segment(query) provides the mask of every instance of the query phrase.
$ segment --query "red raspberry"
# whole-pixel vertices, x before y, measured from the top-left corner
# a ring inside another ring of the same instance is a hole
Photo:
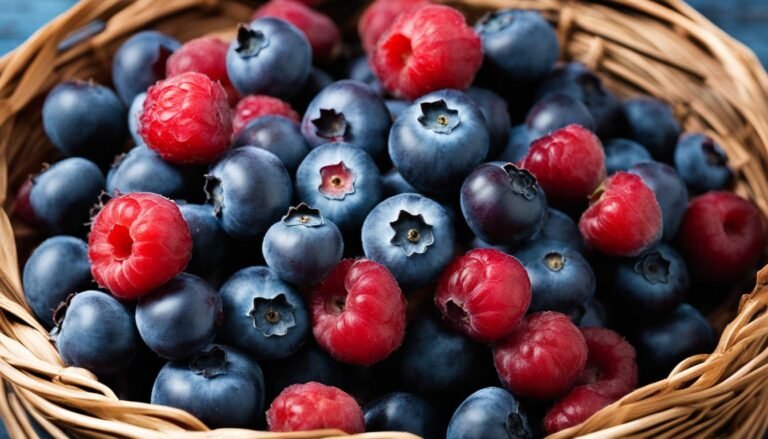
[[[579,222],[579,228],[586,243],[590,246],[607,255],[624,257],[635,256],[658,242],[662,235],[662,221],[661,210],[654,193],[642,180],[639,176],[623,172],[617,172],[606,180],[592,197],[591,204],[583,214]]]
[[[252,19],[271,17],[282,19],[294,25],[305,34],[311,46],[315,61],[330,61],[337,55],[341,47],[341,39],[339,30],[334,22],[326,15],[311,8],[296,0],[271,0],[255,11]]]
[[[362,409],[350,395],[335,387],[324,385],[317,382],[309,382],[305,384],[297,384],[287,387],[274,399],[266,413],[267,423],[271,432],[279,432],[304,431],[322,429],[338,429],[350,434],[362,433],[365,429]]]
[[[259,117],[270,115],[283,116],[299,123],[301,118],[293,109],[290,104],[274,97],[263,95],[250,95],[241,99],[235,108],[233,120],[233,132],[236,136],[251,121]]]
[[[33,186],[32,178],[28,178],[18,189],[16,197],[16,203],[14,209],[14,213],[28,225],[32,226],[36,226],[38,223],[36,216],[29,199],[31,190]]]
[[[607,405],[621,398],[636,388],[638,383],[638,369],[635,350],[621,335],[608,329],[600,328],[583,328],[582,331],[588,347],[588,356],[587,365],[577,381],[578,386],[551,408],[545,418],[545,427],[548,434],[579,424]]]
[[[534,175],[546,194],[548,202],[555,206],[565,207],[585,205],[589,197],[606,177],[605,157],[602,145],[597,136],[582,126],[573,124],[557,130],[533,142],[527,155],[522,162],[522,167],[528,170]]]
[[[501,380],[510,391],[517,395],[543,400],[553,399],[569,391],[583,370],[587,360],[587,347],[584,337],[568,316],[555,312],[541,312],[527,315],[511,335],[495,345],[493,350],[496,369]]]
[[[679,248],[695,277],[704,282],[728,283],[738,279],[755,267],[766,244],[766,236],[761,212],[752,202],[729,192],[711,192],[692,199],[686,211],[678,236]]]
[[[191,257],[192,243],[189,227],[175,202],[156,194],[139,192],[120,196],[109,201],[93,220],[89,237],[89,257],[93,278],[117,297],[123,299],[136,299],[162,285],[183,271]]]
[[[226,66],[226,55],[228,47],[227,43],[215,37],[201,37],[186,42],[168,58],[166,65],[167,78],[189,72],[198,72],[204,74],[214,81],[219,81],[227,93],[228,101],[231,106],[236,104],[239,97],[228,76]]]
[[[206,164],[214,162],[229,148],[232,128],[232,113],[228,104],[226,92],[218,82],[214,82],[204,74],[193,72],[188,72],[161,81],[149,88],[140,119],[140,133],[149,148],[153,149],[166,161],[183,164]]]
[[[406,300],[394,278],[384,266],[366,259],[345,259],[338,264],[324,281],[311,291],[310,301],[312,309],[313,333],[319,345],[339,361],[359,365],[370,365],[382,360],[394,351],[402,342],[404,336],[406,321]]]
[[[457,89],[464,90],[470,86],[483,61],[482,42],[473,29],[467,26],[464,16],[454,8],[440,5],[425,5],[400,15],[378,42],[372,57],[372,67],[386,89],[395,96],[411,100],[436,90],[445,89]]]
[[[364,49],[368,54],[372,54],[379,39],[402,13],[407,12],[417,7],[424,5],[429,4],[429,0],[376,0],[367,7],[360,19],[358,25],[358,32]]]
[[[468,252],[463,256],[455,258],[443,272],[436,289],[435,302],[446,320],[450,321],[453,326],[476,341],[488,343],[508,336],[525,315],[531,301],[531,284],[526,270],[515,258],[495,249],[476,249]]]

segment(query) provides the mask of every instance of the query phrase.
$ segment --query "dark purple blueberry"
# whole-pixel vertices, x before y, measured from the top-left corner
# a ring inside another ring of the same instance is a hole
[[[318,93],[326,87],[332,84],[335,81],[331,75],[320,69],[312,67],[310,74],[305,83],[296,94],[296,95],[291,98],[290,102],[293,108],[302,113],[305,111],[310,103]]]
[[[383,201],[374,208],[366,218],[362,228],[362,244],[366,257],[387,267],[403,289],[415,289],[428,284],[436,279],[453,257],[455,239],[453,226],[449,215],[441,205],[430,199],[417,194],[407,193],[394,196]]]
[[[382,96],[386,93],[381,83],[377,76],[375,75],[370,66],[368,58],[365,56],[361,56],[351,61],[347,73],[347,77],[352,80],[358,81],[367,84],[377,94]]]
[[[652,97],[638,97],[625,102],[623,107],[627,125],[627,137],[645,146],[656,160],[668,163],[672,163],[676,144],[681,133],[681,128],[670,107],[660,100]]]
[[[335,387],[343,387],[345,376],[343,366],[336,361],[313,341],[308,341],[295,353],[283,359],[262,363],[267,378],[267,400],[271,401],[284,389],[293,384],[302,384],[310,382],[316,382]]]
[[[540,231],[531,238],[533,240],[552,240],[559,241],[584,254],[587,250],[577,225],[568,215],[558,210],[552,208],[548,208],[546,220],[544,222]]]
[[[473,237],[469,244],[469,248],[473,249],[480,248],[488,248],[495,249],[500,251],[511,255],[513,252],[513,248],[507,246],[490,244],[477,237]]]
[[[396,168],[393,168],[382,176],[383,194],[386,198],[403,193],[418,193],[418,190],[408,183],[397,170]]]
[[[483,114],[489,134],[489,150],[488,157],[496,157],[507,145],[510,135],[511,124],[507,101],[497,94],[490,90],[478,87],[471,87],[465,92],[476,104]]]
[[[212,342],[223,320],[221,299],[215,290],[204,280],[192,274],[182,273],[150,294],[140,298],[136,307],[136,324],[141,337],[150,349],[163,358],[176,359],[187,357],[199,351]]]
[[[238,29],[237,35],[228,48],[226,62],[228,75],[233,85],[242,96],[253,94],[265,94],[282,98],[289,98],[296,94],[307,80],[311,70],[312,52],[308,41],[302,32],[290,23],[276,18],[260,18],[247,25],[241,24]]]
[[[654,192],[662,210],[663,228],[663,241],[670,241],[675,237],[682,221],[688,204],[689,197],[685,184],[673,167],[659,162],[646,162],[634,166],[628,169],[628,172],[638,175]]]
[[[64,363],[69,366],[85,368],[98,375],[107,375],[116,373],[124,369],[136,355],[140,341],[134,321],[133,314],[127,307],[109,294],[91,290],[72,295],[58,306],[53,317],[56,325],[51,334]]]
[[[382,198],[382,181],[380,173],[374,161],[366,152],[352,144],[340,142],[323,145],[312,150],[301,163],[296,174],[296,192],[299,200],[317,208],[345,234],[359,233],[359,229],[369,212]]]
[[[513,395],[506,390],[499,387],[488,387],[477,391],[468,397],[456,410],[449,424],[446,439],[498,438],[519,439],[528,439],[533,437],[526,414]]]
[[[228,249],[229,238],[223,230],[214,216],[210,205],[191,204],[181,203],[179,207],[183,217],[189,226],[193,244],[192,257],[185,271],[200,275],[212,273],[222,262]]]
[[[488,163],[477,167],[466,179],[461,189],[461,209],[466,222],[475,235],[488,243],[515,246],[530,238],[540,230],[546,218],[547,204],[544,193],[534,177],[527,171],[519,168],[510,163],[503,165]]]
[[[544,98],[536,103],[529,112],[526,118],[526,123],[529,132],[533,139],[542,137],[556,130],[572,124],[578,124],[591,131],[594,131],[595,127],[594,121],[587,107],[581,102],[566,95],[559,95],[555,94]]]
[[[289,208],[288,212],[281,220],[272,225],[265,235],[262,246],[262,252],[267,265],[282,279],[293,284],[304,286],[314,285],[322,281],[341,260],[344,249],[344,243],[341,233],[334,223],[321,215],[321,211],[302,203],[297,206]]]
[[[479,164],[483,162],[488,154],[489,146],[489,136],[484,116],[473,100],[463,93],[455,90],[442,90],[423,96],[415,101],[394,123],[389,138],[389,154],[394,164],[404,179],[421,191],[433,194],[446,194],[456,189],[464,178]]]
[[[189,412],[211,428],[255,427],[257,421],[263,414],[265,403],[265,386],[263,374],[257,362],[243,353],[227,346],[212,344],[193,356],[183,359],[169,362],[161,369],[153,386],[151,398],[152,404],[170,406]]]
[[[301,296],[295,288],[282,280],[268,267],[247,267],[233,274],[220,289],[224,313],[224,323],[220,332],[220,339],[224,342],[241,349],[258,359],[266,359],[271,360],[285,358],[297,351],[303,344],[311,328],[310,316]]]
[[[571,317],[575,324],[580,327],[607,327],[608,323],[607,313],[605,307],[601,302],[594,298],[593,298],[581,306],[574,312],[570,314]]]
[[[634,141],[627,139],[616,138],[608,141],[604,144],[606,171],[609,176],[618,171],[625,171],[634,166],[641,163],[653,161],[653,159],[648,151],[645,147]]]
[[[190,170],[164,161],[156,152],[141,144],[133,148],[129,152],[117,157],[107,175],[106,182],[106,192],[111,195],[138,192],[149,192],[159,194],[169,198],[182,199],[189,193],[192,177]],[[196,183],[202,187],[203,179]]]
[[[182,45],[177,40],[157,31],[142,31],[137,33],[123,43],[114,56],[112,67],[112,81],[123,103],[127,106],[131,104],[137,95],[144,92],[158,81],[165,78],[166,72],[166,62],[169,56]]]
[[[71,294],[89,289],[92,285],[92,279],[88,257],[88,244],[79,238],[67,236],[55,236],[44,241],[34,250],[24,265],[22,281],[25,297],[27,302],[37,318],[47,329],[54,325],[53,310]]]
[[[513,254],[523,265],[528,273],[531,282],[532,300],[530,307],[530,312],[547,311],[556,311],[566,314],[570,314],[585,304],[594,296],[596,288],[596,280],[591,266],[577,250],[562,242],[549,240],[536,240],[527,242],[515,250]]]
[[[729,185],[733,178],[733,173],[728,164],[728,159],[722,148],[709,136],[699,133],[686,133],[681,136],[677,144],[674,155],[674,164],[681,178],[693,192],[700,193],[722,189]]]
[[[444,432],[444,425],[436,409],[426,400],[414,394],[403,392],[388,393],[367,403],[363,407],[366,432],[389,431],[394,431],[411,433],[426,439],[440,439]]]
[[[511,128],[510,133],[509,140],[506,146],[497,159],[504,162],[517,163],[526,157],[531,144],[534,139],[526,124],[522,124]]]
[[[390,114],[391,118],[393,122],[412,104],[407,101],[393,99],[389,99],[384,102]]]
[[[129,132],[136,146],[144,144],[144,140],[139,133],[140,125],[140,118],[143,111],[143,106],[147,96],[147,92],[142,92],[134,98],[129,108],[128,115],[128,124]]]
[[[105,187],[105,179],[99,167],[92,162],[82,158],[73,157],[57,162],[33,178],[33,186],[30,193],[30,204],[39,223],[49,232],[53,234],[68,234],[78,236],[84,235],[87,230],[86,225],[90,218],[90,209],[97,204],[99,196]]]
[[[302,134],[298,123],[282,116],[262,116],[248,123],[246,127],[235,136],[233,143],[234,148],[251,145],[266,150],[276,155],[283,163],[287,171],[292,175],[309,151],[309,146]]]
[[[93,82],[76,80],[63,82],[54,87],[46,97],[42,111],[43,127],[47,136],[56,148],[67,156],[81,156],[102,164],[107,163],[123,146],[127,132],[126,111],[119,99],[111,89]]]
[[[302,123],[302,132],[312,148],[331,142],[348,142],[356,145],[365,151],[378,162],[385,159],[388,138],[391,125],[390,116],[383,99],[365,84],[358,81],[342,80],[327,86],[315,96],[304,115]]]

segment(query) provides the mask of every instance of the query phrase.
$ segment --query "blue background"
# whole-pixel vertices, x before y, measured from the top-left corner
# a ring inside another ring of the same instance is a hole
[[[709,17],[729,33],[752,47],[765,64],[768,64],[768,0],[689,0],[689,3]],[[12,49],[37,29],[56,15],[75,3],[77,0],[0,0],[0,55]]]

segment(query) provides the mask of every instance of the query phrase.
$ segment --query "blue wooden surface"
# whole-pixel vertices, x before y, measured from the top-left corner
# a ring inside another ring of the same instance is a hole
[[[689,0],[690,4],[697,8],[732,35],[751,46],[762,60],[764,64],[768,65],[768,0]],[[0,0],[0,55],[12,49],[38,28],[59,13],[76,2],[76,0]]]

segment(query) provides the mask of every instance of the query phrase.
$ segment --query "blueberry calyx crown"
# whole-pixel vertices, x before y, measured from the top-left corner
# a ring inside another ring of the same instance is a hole
[[[414,254],[422,254],[426,252],[429,246],[434,243],[433,227],[426,223],[422,215],[412,215],[411,213],[401,210],[396,221],[390,222],[390,225],[395,234],[389,242],[402,248],[406,256],[410,257]]]
[[[281,221],[285,225],[291,227],[297,226],[312,227],[322,226],[324,224],[324,220],[319,210],[311,207],[305,203],[300,203],[299,205],[290,207],[286,215],[284,215]]]
[[[538,191],[537,182],[534,176],[527,170],[519,168],[511,163],[507,163],[503,167],[509,178],[510,184],[514,193],[523,197],[527,200],[533,200],[536,196]]]
[[[213,212],[214,216],[220,216],[221,213],[224,207],[223,200],[223,190],[220,179],[210,174],[205,175],[204,191],[206,195],[206,202],[211,201],[213,205]]]
[[[246,26],[241,24],[238,28],[237,41],[238,45],[235,50],[241,58],[255,57],[265,48],[269,46],[269,40],[263,32],[251,29]]]
[[[348,130],[349,125],[342,111],[337,113],[335,109],[320,109],[320,115],[318,118],[311,120],[312,124],[316,127],[316,134],[321,137],[329,140],[336,141],[344,140]]]
[[[252,318],[254,327],[262,332],[264,336],[268,337],[275,336],[283,336],[287,334],[290,328],[294,327],[296,324],[294,313],[295,307],[288,302],[286,295],[281,293],[271,299],[259,297],[253,298],[253,308],[248,314]]]
[[[554,272],[558,272],[562,270],[566,262],[566,258],[561,253],[555,252],[548,252],[544,257],[542,261],[549,270]]]
[[[190,369],[196,374],[208,378],[212,378],[221,375],[227,374],[227,367],[226,352],[218,346],[215,346],[209,350],[201,352],[194,357],[192,359],[189,364]]]
[[[706,138],[702,143],[702,149],[706,159],[707,164],[711,166],[721,167],[725,167],[728,161],[727,157],[720,147],[710,138]]]
[[[321,183],[318,187],[319,192],[328,199],[339,200],[343,200],[347,195],[355,193],[355,184],[357,176],[355,172],[351,169],[346,167],[345,162],[341,161],[338,164],[324,166],[320,169]]]
[[[50,340],[55,341],[57,340],[63,325],[63,322],[68,308],[72,300],[77,293],[72,293],[64,300],[60,302],[52,312],[52,319],[54,323],[54,328],[50,332],[49,336]]]
[[[510,437],[519,438],[531,438],[532,434],[527,419],[524,414],[520,413],[519,404],[515,401],[516,407],[515,411],[510,411],[507,415],[505,426],[507,431],[510,435]]]
[[[476,26],[476,30],[480,33],[489,33],[501,31],[511,25],[515,20],[515,14],[508,10],[500,10],[496,11],[488,12],[479,19]]]
[[[653,284],[662,283],[668,283],[669,279],[671,262],[662,256],[661,252],[655,251],[644,255],[636,263],[634,267],[635,272],[642,275],[649,282]]]
[[[459,111],[449,108],[443,99],[432,102],[424,102],[420,104],[422,115],[418,117],[418,121],[426,128],[431,130],[436,133],[441,134],[450,134],[460,123]]]

